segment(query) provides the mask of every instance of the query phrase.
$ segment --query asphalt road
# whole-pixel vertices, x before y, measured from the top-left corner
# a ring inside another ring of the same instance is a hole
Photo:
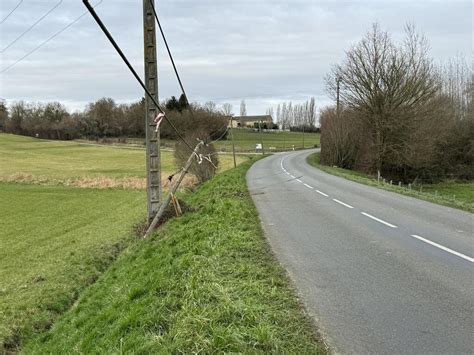
[[[314,318],[323,336],[334,351],[340,353],[388,353],[393,354],[474,353],[474,257],[473,214],[445,207],[360,184],[327,174],[307,164],[305,159],[313,150],[273,155],[255,163],[247,175],[248,186],[259,211],[263,226],[272,249],[289,274],[309,312]]]

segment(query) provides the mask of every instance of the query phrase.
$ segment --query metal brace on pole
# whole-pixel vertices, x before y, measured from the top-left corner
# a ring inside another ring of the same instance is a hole
[[[204,145],[204,141],[200,141],[196,146],[193,152],[189,157],[177,181],[174,186],[172,186],[166,200],[161,204],[159,209],[157,213],[150,224],[144,236],[145,239],[155,228],[159,222],[164,213],[171,201],[173,196],[179,187],[184,177],[188,171],[191,165],[193,160],[198,154],[200,147]]]

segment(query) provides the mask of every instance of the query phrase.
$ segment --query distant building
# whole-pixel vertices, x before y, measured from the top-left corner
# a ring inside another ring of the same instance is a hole
[[[253,128],[255,124],[255,123],[259,123],[262,125],[266,123],[268,127],[273,125],[273,120],[271,115],[258,115],[254,116],[236,116],[232,118],[232,126],[233,128],[242,127],[242,128],[249,127]],[[229,128],[230,126],[231,120],[229,120]]]

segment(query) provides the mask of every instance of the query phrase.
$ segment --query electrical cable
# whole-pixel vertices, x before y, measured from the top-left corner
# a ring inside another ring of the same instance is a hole
[[[224,138],[228,132],[229,130],[229,124],[227,123],[221,128],[226,128],[224,132],[216,139],[206,144],[212,144]]]
[[[161,34],[168,53],[171,62],[178,81],[183,94],[185,99],[188,106],[190,106],[190,104],[183,85],[177,69],[167,41],[165,35],[158,17],[156,9],[154,4],[154,0],[149,0],[153,12]]]
[[[9,48],[26,34],[30,31],[45,18],[59,6],[63,1],[64,0],[60,0],[42,16],[35,22],[22,33],[17,37],[9,44],[1,50],[0,49],[0,53],[3,53]]]
[[[181,89],[183,95],[190,110],[191,116],[193,116],[192,107],[191,109],[190,104],[179,74],[169,47],[168,42],[165,35],[154,4],[154,0],[149,0],[155,18],[157,23],[166,48],[175,73],[177,79]],[[223,127],[227,127],[227,128],[221,136],[215,140],[205,144],[211,144],[216,142],[223,138],[227,134],[228,130],[228,123]]]
[[[79,16],[74,20],[64,27],[55,33],[36,47],[30,51],[13,63],[2,70],[1,69],[0,74],[4,73],[25,59],[38,50],[53,39],[72,26],[76,23],[83,17],[87,14],[87,10]],[[96,7],[101,4],[104,0],[99,0],[94,7]]]
[[[0,22],[0,24],[4,23],[9,17],[12,13],[13,14],[16,9],[22,4],[23,0],[20,0],[18,4],[10,11],[11,12],[7,14]]]
[[[184,138],[173,123],[169,120],[164,111],[160,106],[156,99],[150,92],[145,85],[125,55],[112,36],[102,21],[97,14],[92,6],[90,5],[88,0],[83,0],[84,4],[99,26],[108,39],[111,43],[119,55],[132,73],[135,78],[139,83],[142,87],[148,96],[153,102],[155,106],[161,113],[165,115],[165,119],[179,137],[192,152],[194,149]]]

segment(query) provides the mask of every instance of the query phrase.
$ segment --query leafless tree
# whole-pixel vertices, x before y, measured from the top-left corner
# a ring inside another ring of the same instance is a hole
[[[247,113],[245,100],[242,100],[240,106],[240,116],[247,116]]]
[[[216,103],[212,102],[214,101],[209,101],[204,104],[204,109],[211,113],[216,111],[216,107],[217,107]]]
[[[321,129],[324,133],[321,137],[321,163],[328,165],[352,169],[355,165],[360,147],[360,134],[356,134],[360,131],[360,127],[357,123],[356,113],[347,109],[339,113],[335,107],[330,107],[324,109],[321,113]]]
[[[397,47],[386,32],[381,30],[378,25],[374,24],[371,31],[357,44],[346,52],[346,60],[340,65],[336,65],[326,80],[328,91],[332,96],[336,97],[336,77],[340,80],[340,98],[342,106],[358,113],[358,117],[365,122],[366,132],[370,134],[374,157],[374,168],[380,171],[385,163],[393,164],[394,160],[400,162],[405,158],[399,155],[407,150],[403,147],[407,142],[406,135],[417,123],[418,118],[428,118],[424,111],[428,102],[434,98],[440,87],[440,82],[432,62],[428,55],[428,43],[424,36],[418,34],[412,25],[406,25],[406,36],[404,42]]]
[[[233,108],[232,104],[228,103],[224,103],[223,105],[222,103],[222,108],[221,110],[223,115],[227,117],[229,117],[233,115],[232,111],[233,109]]]
[[[442,91],[450,100],[456,111],[456,115],[458,119],[464,119],[469,111],[469,107],[472,106],[472,96],[474,81],[474,74],[472,70],[469,66],[466,58],[459,54],[456,57],[452,58],[445,64],[441,66],[440,70],[442,81]]]

